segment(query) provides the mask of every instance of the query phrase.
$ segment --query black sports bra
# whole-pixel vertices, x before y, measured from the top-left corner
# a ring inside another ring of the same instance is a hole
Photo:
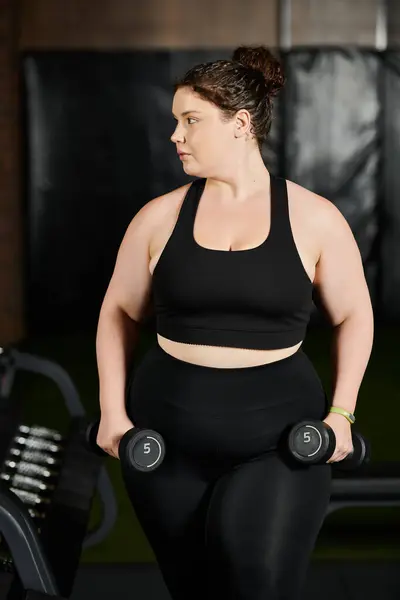
[[[274,349],[291,347],[304,339],[313,307],[312,295],[313,285],[302,263],[295,244],[290,223],[286,180],[271,175],[271,222],[269,236],[260,246],[246,250],[228,251],[209,249],[201,246],[195,241],[193,233],[196,213],[207,179],[197,179],[190,186],[183,202],[174,228],[153,272],[153,293],[157,332],[170,340],[198,345],[221,346],[255,349]]]

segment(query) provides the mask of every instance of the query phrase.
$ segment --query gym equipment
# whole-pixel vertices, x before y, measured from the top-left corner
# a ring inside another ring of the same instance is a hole
[[[319,464],[326,463],[333,454],[336,446],[336,438],[333,430],[328,424],[321,421],[313,420],[303,420],[292,427],[288,434],[287,443],[288,450],[291,456],[299,462],[306,464]],[[368,441],[358,432],[352,430],[353,451],[347,455],[344,459],[330,464],[337,469],[349,471],[354,470],[366,465],[370,460],[371,453]]]
[[[82,549],[89,547],[103,540],[114,526],[117,514],[117,505],[108,474],[100,457],[88,452],[82,445],[81,432],[87,416],[74,384],[66,371],[57,364],[46,359],[12,349],[0,349],[0,595],[7,586],[7,596],[14,600],[41,599],[63,600],[71,595]],[[38,424],[21,423],[23,408],[21,394],[12,396],[14,380],[19,370],[30,371],[50,378],[58,387],[70,417],[65,434]],[[92,531],[88,531],[89,519],[96,488],[102,505],[102,519],[100,525]]]
[[[30,437],[43,438],[52,440],[56,442],[60,442],[63,441],[63,436],[58,432],[52,429],[46,427],[36,426],[27,426],[22,424],[18,426],[18,432],[25,434]]]
[[[48,469],[46,466],[38,464],[34,462],[24,461],[23,460],[19,461],[8,459],[4,461],[4,466],[6,471],[10,471],[30,476],[38,476],[42,478],[49,478],[57,476],[57,471]]]
[[[26,461],[41,465],[55,466],[60,464],[60,459],[56,458],[48,453],[39,451],[31,450],[19,449],[12,446],[9,451],[10,456],[13,461],[19,459],[22,461]]]
[[[39,491],[45,493],[49,493],[55,490],[55,485],[44,482],[40,479],[36,477],[32,477],[15,473],[0,473],[0,478],[3,480],[8,482],[9,486],[13,486],[20,489],[24,489],[30,491]]]
[[[157,432],[151,429],[133,427],[124,434],[120,440],[118,453],[121,461],[126,461],[128,465],[138,471],[147,472],[152,471],[159,467],[163,461],[165,456],[165,443],[163,437]],[[110,456],[97,445],[97,438],[100,420],[96,419],[88,424],[84,432],[84,443],[89,450],[101,456]]]
[[[8,485],[8,489],[14,493],[18,497],[26,504],[32,506],[47,504],[50,504],[50,499],[36,492],[26,490]]]
[[[44,439],[40,437],[29,436],[27,437],[23,435],[16,435],[13,440],[15,445],[23,445],[27,449],[45,451],[55,453],[62,451],[62,446],[60,444]]]

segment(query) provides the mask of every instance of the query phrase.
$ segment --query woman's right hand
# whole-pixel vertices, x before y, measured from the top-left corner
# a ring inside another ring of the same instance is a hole
[[[130,429],[135,426],[126,414],[118,415],[106,415],[102,414],[101,417],[96,441],[99,446],[112,457],[119,459],[118,451],[119,443],[124,434]]]

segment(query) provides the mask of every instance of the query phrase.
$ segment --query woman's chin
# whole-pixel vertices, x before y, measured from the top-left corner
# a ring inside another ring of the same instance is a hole
[[[201,177],[201,170],[198,165],[192,163],[194,162],[190,161],[185,161],[182,166],[184,171],[187,175]]]
[[[182,166],[185,173],[189,175],[196,175],[196,170],[193,165],[191,165],[186,163],[185,162]]]

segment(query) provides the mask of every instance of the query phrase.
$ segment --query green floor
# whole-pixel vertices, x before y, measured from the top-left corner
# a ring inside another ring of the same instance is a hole
[[[373,461],[390,460],[400,462],[399,431],[400,411],[400,352],[398,343],[399,329],[379,327],[376,331],[372,355],[360,390],[356,411],[358,430],[371,441]],[[314,553],[314,559],[380,559],[387,560],[400,558],[400,508],[380,509],[363,509],[343,510],[329,516],[324,523]],[[88,335],[75,335],[50,338],[30,339],[19,345],[19,349],[54,360],[66,369],[75,383],[89,415],[96,415],[98,410],[98,385],[95,350],[95,333]],[[119,462],[110,458],[105,461],[118,498],[119,515],[115,528],[104,542],[82,554],[82,562],[154,562],[154,556],[124,492],[119,470]],[[63,430],[68,426],[68,415],[57,390],[53,383],[44,377],[31,375],[18,378],[13,394],[24,398],[25,423],[38,423]],[[331,330],[310,328],[303,347],[313,362],[327,390],[330,390]],[[136,361],[140,361],[143,354],[155,340],[154,334],[142,334],[136,353]],[[95,526],[101,515],[99,503],[96,497],[91,517],[91,527]]]

